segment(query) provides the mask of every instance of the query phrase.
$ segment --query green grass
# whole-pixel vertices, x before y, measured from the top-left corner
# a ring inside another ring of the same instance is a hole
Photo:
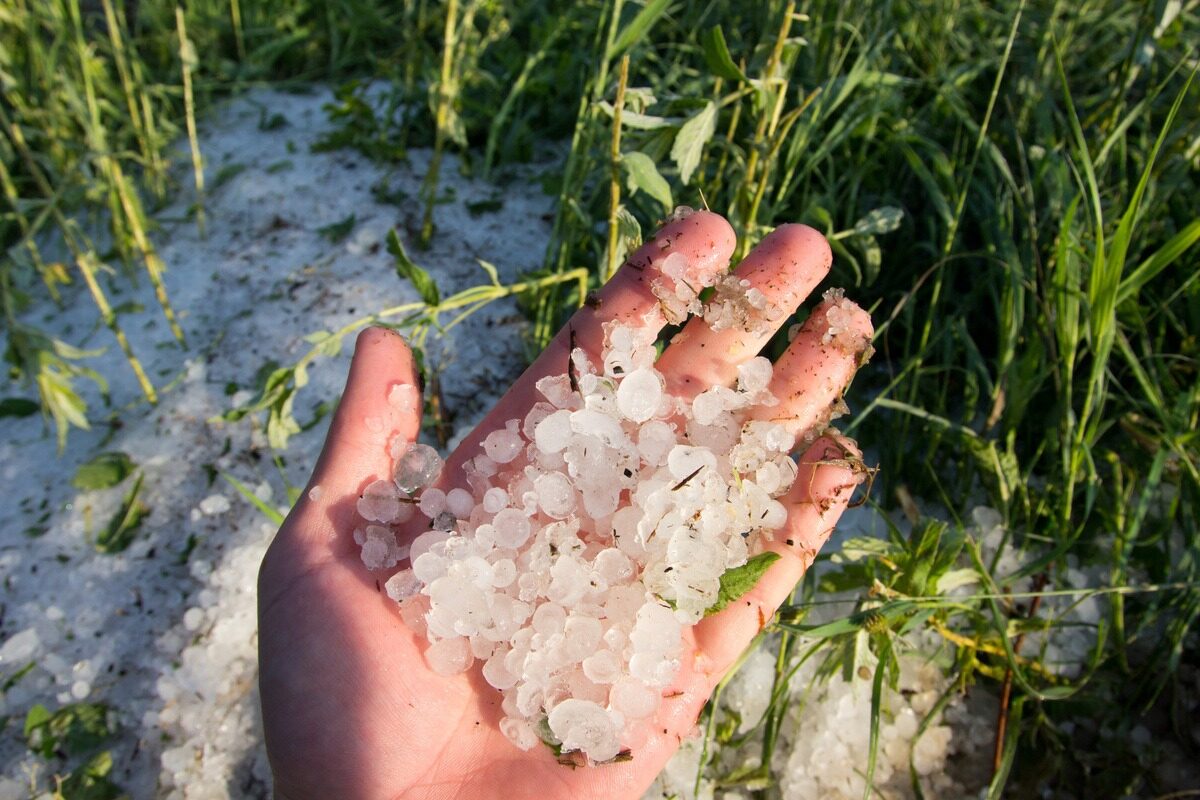
[[[1080,714],[1121,735],[1143,714],[1178,708],[1180,662],[1196,660],[1197,556],[1200,284],[1196,176],[1200,161],[1200,91],[1194,82],[1200,27],[1194,13],[1168,19],[1169,3],[880,0],[861,4],[501,0],[415,1],[385,5],[348,0],[203,0],[176,20],[174,4],[143,0],[133,21],[105,4],[102,18],[83,18],[72,1],[20,0],[0,12],[2,214],[0,291],[14,377],[32,381],[61,432],[87,421],[73,381],[104,378],[86,370],[86,353],[23,321],[22,308],[78,276],[136,372],[141,369],[94,274],[105,264],[160,276],[145,209],[176,190],[194,192],[201,221],[203,186],[172,187],[164,153],[216,97],[260,82],[347,81],[331,111],[340,128],[328,141],[395,163],[416,145],[436,148],[426,183],[424,239],[437,236],[436,198],[440,154],[453,148],[467,169],[504,183],[509,166],[541,154],[547,138],[570,144],[564,165],[545,181],[558,200],[551,241],[520,292],[533,321],[531,351],[543,344],[578,300],[578,277],[595,285],[677,201],[727,214],[747,249],[782,221],[803,220],[826,231],[837,255],[832,279],[871,309],[878,328],[876,360],[855,385],[849,429],[880,456],[877,501],[891,506],[898,490],[955,511],[983,501],[1000,510],[1015,544],[1033,555],[1024,572],[1050,593],[1064,590],[1068,561],[1103,566],[1112,581],[1095,647],[1079,679],[1061,680],[1014,653],[1019,631],[1057,622],[1027,618],[955,518],[946,526],[926,518],[841,567],[827,583],[861,593],[859,614],[819,633],[821,658],[845,660],[869,622],[869,646],[889,665],[899,631],[923,626],[946,632],[960,686],[978,682],[1012,690],[993,795],[1059,788],[1087,796],[1156,791],[1154,774],[1117,738],[1060,740],[1054,724]],[[514,290],[491,283],[469,294],[388,310],[363,319],[409,320],[420,332]],[[254,408],[271,410],[284,444],[291,400],[329,335],[299,364],[280,373]],[[783,685],[807,601],[828,587],[809,583],[781,618],[779,685]],[[973,570],[981,590],[969,599],[939,596],[935,574]],[[108,220],[111,255],[73,222],[81,208]],[[774,707],[762,727],[764,757],[775,747],[784,710]],[[51,263],[38,248],[55,234],[65,241],[71,264]],[[365,92],[372,78],[390,89],[377,107]]]

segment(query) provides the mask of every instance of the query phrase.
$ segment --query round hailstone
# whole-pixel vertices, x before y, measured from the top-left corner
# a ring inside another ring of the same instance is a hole
[[[412,443],[399,459],[394,470],[394,480],[399,489],[410,494],[432,484],[440,474],[443,464],[442,459],[432,447],[419,443]]]
[[[546,473],[537,477],[534,482],[534,490],[538,497],[538,501],[541,508],[547,515],[556,519],[561,519],[567,517],[575,507],[575,494],[570,482],[566,475],[558,471]]]
[[[628,719],[643,719],[654,713],[658,707],[661,699],[661,695],[638,680],[626,676],[617,680],[612,687],[609,701],[612,708],[620,713]]]
[[[655,370],[648,368],[639,368],[629,373],[619,384],[617,390],[617,405],[620,412],[624,417],[638,423],[642,423],[651,419],[658,408],[663,392],[663,382],[661,377]]]
[[[582,665],[583,672],[588,679],[598,684],[607,684],[612,683],[620,677],[623,666],[620,657],[610,650],[605,649],[597,651],[583,660]]]
[[[385,591],[391,599],[398,603],[416,594],[421,586],[421,582],[416,577],[412,569],[404,569],[392,576],[385,584]]]
[[[384,480],[377,480],[367,486],[357,502],[357,512],[368,522],[389,523],[395,521],[400,515],[402,506],[395,483]]]
[[[435,546],[446,541],[450,535],[448,532],[439,530],[431,530],[421,534],[414,539],[410,547],[409,558],[415,564],[416,559],[422,555],[432,550]]]
[[[446,503],[447,497],[445,492],[437,488],[428,488],[421,493],[418,504],[420,511],[426,516],[433,519],[446,510]]]
[[[555,603],[548,602],[539,605],[533,614],[531,624],[534,631],[546,637],[553,636],[562,632],[566,622],[566,613],[562,607]]]
[[[677,445],[668,453],[667,462],[670,473],[676,480],[682,480],[696,473],[696,471],[705,467],[715,469],[717,464],[716,456],[709,449],[684,445]]]
[[[599,704],[590,701],[571,698],[562,701],[549,713],[548,722],[551,730],[561,742],[564,751],[580,750],[595,762],[609,761],[619,753],[619,745],[616,728],[610,716]]]
[[[622,430],[620,422],[607,414],[590,408],[586,408],[572,413],[570,417],[571,430],[577,433],[597,438],[607,446],[616,448],[622,446],[627,438]]]
[[[738,384],[740,390],[753,396],[766,390],[772,378],[773,370],[771,362],[766,358],[759,356],[738,366]]]
[[[695,422],[705,426],[713,424],[724,411],[738,407],[740,399],[733,391],[723,386],[717,386],[702,392],[693,400],[692,407]]]
[[[562,451],[569,443],[572,437],[571,416],[572,411],[561,409],[549,415],[538,424],[535,430],[535,443],[538,449],[545,453],[556,453]]]
[[[610,586],[623,583],[631,578],[634,573],[634,568],[632,563],[626,555],[616,548],[607,548],[598,552],[593,561],[593,566],[596,571]]]
[[[475,501],[470,492],[462,488],[455,488],[446,494],[446,509],[458,519],[465,519],[469,518],[475,505]]]
[[[637,444],[640,457],[650,466],[658,466],[665,462],[668,453],[676,443],[675,432],[670,424],[661,420],[651,420],[642,425],[639,430]]]
[[[483,499],[483,507],[484,511],[490,514],[495,514],[507,506],[509,499],[508,493],[503,488],[497,487],[492,487],[485,492]]]
[[[429,647],[425,654],[427,663],[434,672],[440,675],[448,676],[467,671],[473,660],[468,639],[464,637],[454,637],[440,640]]]
[[[483,667],[482,672],[485,679],[492,687],[502,691],[514,687],[518,681],[518,677],[512,674],[504,664],[505,650],[499,650],[486,661]]]
[[[494,431],[483,440],[483,447],[488,457],[500,464],[508,463],[514,460],[521,452],[524,446],[524,442],[514,425],[500,430]]]
[[[507,508],[497,513],[492,523],[494,530],[494,539],[497,546],[516,549],[522,546],[529,538],[531,531],[531,524],[529,518],[519,510]]]

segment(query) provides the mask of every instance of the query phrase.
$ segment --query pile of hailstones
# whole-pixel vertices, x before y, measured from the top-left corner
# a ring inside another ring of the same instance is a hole
[[[390,569],[407,558],[412,565],[387,580],[386,593],[400,604],[402,619],[430,642],[426,656],[431,669],[447,675],[463,672],[480,660],[485,680],[503,694],[501,731],[518,747],[528,750],[542,742],[602,763],[646,742],[648,722],[680,667],[683,626],[700,620],[717,599],[722,573],[745,564],[760,541],[785,524],[787,514],[779,499],[794,482],[793,437],[776,423],[748,418],[751,408],[777,403],[768,390],[773,368],[765,357],[741,365],[736,388],[714,387],[689,402],[666,392],[663,376],[654,369],[654,342],[634,329],[609,322],[599,370],[576,348],[569,374],[543,378],[536,385],[541,397],[524,416],[485,437],[481,452],[464,465],[465,488],[437,489],[442,463],[433,448],[420,444],[393,445],[394,479],[369,485],[357,507],[366,524],[355,534],[367,568]],[[408,548],[397,544],[393,528],[419,513],[432,521]],[[744,290],[740,314],[727,305],[716,314],[744,321],[764,305]]]

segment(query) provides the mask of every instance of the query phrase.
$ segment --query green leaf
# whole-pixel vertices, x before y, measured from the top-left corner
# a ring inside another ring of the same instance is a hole
[[[319,354],[323,356],[333,358],[340,354],[343,342],[343,337],[328,331],[318,331],[304,336],[305,341],[313,345]]]
[[[117,553],[126,549],[132,542],[144,518],[149,514],[150,510],[139,498],[144,476],[140,472],[135,482],[125,497],[121,506],[97,538],[95,545],[97,551],[107,554]]]
[[[482,259],[477,259],[477,262],[480,266],[487,274],[493,286],[500,287],[502,285],[500,280],[498,271],[495,265]]]
[[[338,242],[346,238],[356,225],[356,215],[352,213],[338,222],[318,228],[316,232],[333,243]]]
[[[656,130],[672,125],[672,121],[666,117],[635,112],[627,108],[622,111],[621,122],[622,128],[629,128],[643,130]],[[614,109],[610,102],[600,101],[597,105],[610,119],[614,116]]]
[[[671,152],[671,157],[678,167],[683,184],[689,184],[692,176],[699,164],[704,147],[715,133],[717,117],[717,106],[710,101],[705,104],[704,108],[684,123],[676,135]]]
[[[38,411],[40,407],[37,402],[25,398],[15,397],[7,397],[0,400],[0,418],[5,417],[15,417],[22,418],[30,416]]]
[[[666,179],[662,177],[652,159],[644,153],[638,152],[622,154],[621,163],[627,173],[627,185],[631,194],[635,194],[640,189],[645,191],[660,203],[668,214],[674,207],[670,186]]]
[[[136,465],[126,453],[117,451],[100,453],[88,462],[79,467],[72,481],[72,485],[83,491],[92,491],[110,488],[120,483],[134,471]]]
[[[35,704],[27,713],[24,725],[24,730],[23,735],[28,739],[32,732],[36,729],[46,724],[50,720],[51,715],[48,709],[42,704]]]
[[[710,616],[719,612],[731,603],[739,599],[753,588],[771,565],[780,558],[778,553],[768,551],[750,558],[745,564],[725,571],[720,578],[720,586],[717,600],[706,610],[705,615]]]
[[[31,750],[48,758],[60,749],[70,755],[80,755],[92,752],[112,736],[114,732],[108,723],[109,710],[106,705],[98,703],[78,703],[63,707],[52,713],[39,704],[30,709],[26,716],[24,727],[24,735]]]
[[[387,240],[387,249],[394,257],[397,274],[402,278],[408,280],[414,287],[425,304],[429,306],[437,306],[440,301],[440,295],[436,284],[427,272],[412,261],[405,250],[394,228],[389,232]]]
[[[745,74],[734,62],[729,51],[722,29],[719,25],[715,25],[701,35],[701,42],[704,58],[706,63],[713,74],[729,80],[741,82],[748,82],[748,78]]]
[[[856,222],[853,228],[853,235],[875,235],[889,233],[898,229],[904,219],[904,212],[901,208],[890,206],[884,206],[873,210]]]
[[[1137,295],[1141,288],[1180,257],[1184,252],[1200,240],[1200,219],[1196,219],[1187,225],[1160,248],[1123,278],[1118,289],[1117,304],[1121,305]]]
[[[108,777],[112,768],[112,758],[110,752],[105,751],[95,755],[87,762],[65,777],[56,796],[68,800],[128,800],[128,795],[123,792],[120,787],[110,781]]]
[[[607,54],[607,59],[612,59],[618,56],[626,50],[635,45],[645,36],[666,10],[672,0],[650,0],[625,27],[613,42]]]

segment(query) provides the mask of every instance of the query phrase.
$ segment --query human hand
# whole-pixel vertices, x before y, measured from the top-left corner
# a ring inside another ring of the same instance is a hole
[[[823,434],[800,455],[797,480],[782,500],[789,513],[786,525],[767,546],[781,555],[750,593],[685,632],[683,665],[657,713],[651,734],[627,762],[578,769],[562,766],[547,747],[521,752],[499,732],[500,694],[485,682],[477,667],[449,678],[432,672],[422,655],[428,644],[402,622],[396,606],[382,590],[383,577],[365,569],[352,533],[360,523],[355,502],[368,483],[391,476],[389,441],[417,438],[421,403],[409,410],[388,400],[394,386],[418,383],[411,354],[398,334],[371,328],[359,336],[345,392],[309,485],[321,491],[304,493],[264,557],[259,580],[260,686],[267,748],[279,798],[624,798],[639,798],[691,730],[713,688],[790,593],[829,534],[863,475],[854,444],[832,433]],[[572,343],[596,358],[602,344],[602,323],[618,318],[629,325],[656,324],[658,300],[649,288],[665,256],[681,251],[698,278],[725,270],[736,240],[726,220],[704,211],[667,224],[598,292],[597,301],[580,310],[488,416],[449,458],[440,483],[446,488],[462,484],[463,463],[479,452],[483,438],[511,418],[522,418],[536,398],[535,381],[564,371]],[[839,321],[857,347],[829,343],[828,302],[818,305],[777,364],[770,390],[781,400],[768,414],[798,436],[822,423],[839,400],[871,339],[871,322],[863,311]],[[656,363],[671,392],[689,399],[713,385],[734,385],[738,364],[756,355],[774,330],[715,330],[693,318]],[[809,227],[787,224],[766,237],[735,271],[782,311],[793,311],[827,272],[832,259],[826,241]],[[410,540],[425,527],[413,525],[407,533]]]

